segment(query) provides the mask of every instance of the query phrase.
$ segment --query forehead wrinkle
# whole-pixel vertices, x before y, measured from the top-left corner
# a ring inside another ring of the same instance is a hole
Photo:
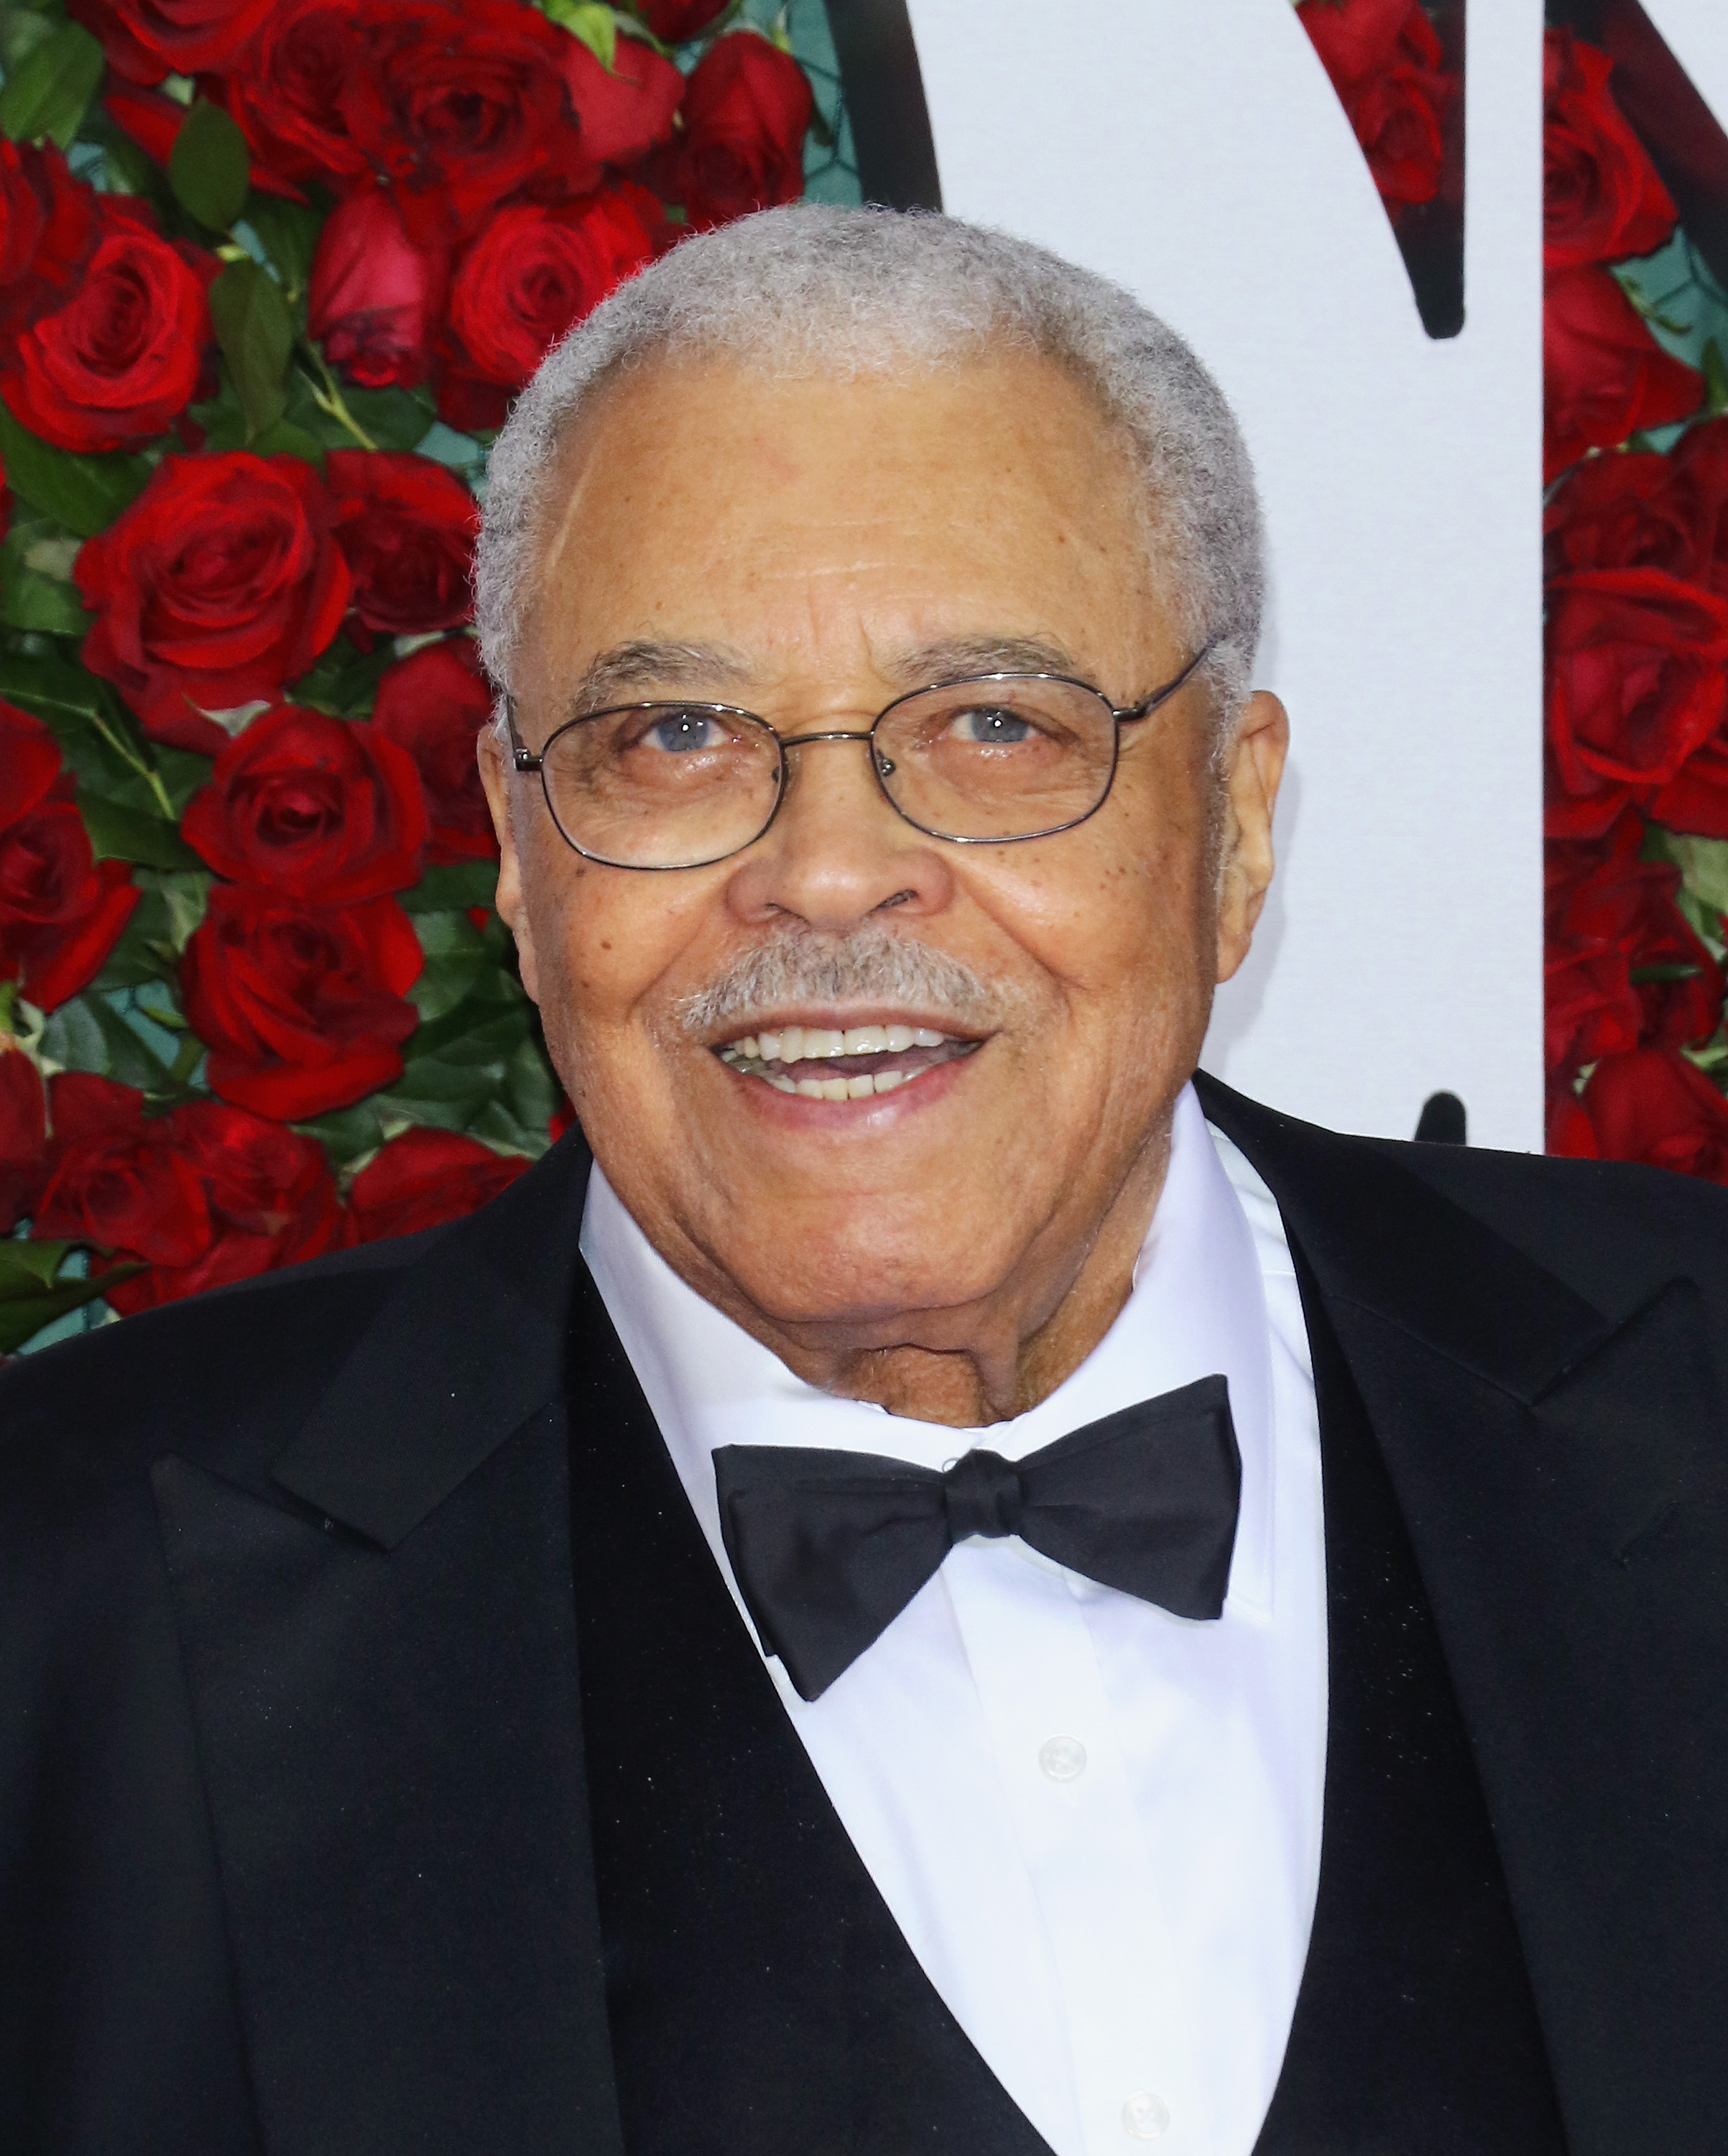
[[[572,716],[584,716],[650,691],[742,687],[756,678],[746,658],[725,645],[633,639],[598,653],[585,670],[570,700]]]

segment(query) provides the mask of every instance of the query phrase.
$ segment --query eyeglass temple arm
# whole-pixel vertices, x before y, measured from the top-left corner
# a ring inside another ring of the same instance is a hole
[[[1219,639],[1213,637],[1208,639],[1177,676],[1156,690],[1136,706],[1113,710],[1113,715],[1119,723],[1136,721],[1149,716],[1178,691],[1197,671],[1215,648]]]
[[[514,697],[506,692],[503,698],[503,707],[513,767],[517,773],[536,773],[541,767],[542,759],[540,754],[531,751],[522,743],[515,725]]]

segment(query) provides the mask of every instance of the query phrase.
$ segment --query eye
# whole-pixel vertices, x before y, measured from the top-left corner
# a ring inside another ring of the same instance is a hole
[[[646,747],[674,755],[712,750],[722,745],[725,732],[715,716],[693,710],[675,711],[659,717],[649,726],[642,737]]]
[[[1022,714],[1004,707],[980,705],[967,706],[953,716],[947,729],[950,737],[969,745],[995,747],[1018,746],[1033,737],[1038,729]]]

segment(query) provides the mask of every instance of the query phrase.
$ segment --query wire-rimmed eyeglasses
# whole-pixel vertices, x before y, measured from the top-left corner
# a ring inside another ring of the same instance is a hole
[[[548,810],[563,839],[586,860],[615,867],[657,871],[710,865],[744,850],[768,831],[787,793],[787,751],[825,742],[865,742],[880,793],[900,817],[928,836],[961,844],[1015,843],[1056,835],[1086,821],[1105,804],[1116,774],[1121,727],[1149,716],[1187,685],[1213,647],[1207,643],[1173,679],[1132,706],[1118,707],[1089,683],[1051,674],[996,672],[927,687],[897,697],[865,729],[822,730],[784,737],[758,715],[731,705],[680,700],[639,702],[583,714],[557,727],[538,753],[526,747],[516,730],[513,699],[505,704],[514,770],[539,776]]]

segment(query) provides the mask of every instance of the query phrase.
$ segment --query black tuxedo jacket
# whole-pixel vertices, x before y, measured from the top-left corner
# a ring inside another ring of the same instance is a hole
[[[110,1328],[0,1373],[0,2147],[29,2156],[354,2156],[382,2151],[617,2153],[620,2138],[574,1614],[623,1525],[674,1532],[678,1507],[638,1485],[634,1513],[608,1520],[606,1393],[589,1368],[621,1361],[576,1249],[587,1160],[574,1135],[480,1215],[428,1235],[372,1246]],[[1279,1199],[1317,1329],[1336,1343],[1397,1497],[1478,1771],[1570,2146],[1577,2156],[1722,2150],[1728,1985],[1728,1196],[1655,1172],[1339,1137],[1268,1111],[1202,1081],[1206,1112],[1239,1143]],[[573,1570],[570,1460],[599,1462],[578,1498]]]

